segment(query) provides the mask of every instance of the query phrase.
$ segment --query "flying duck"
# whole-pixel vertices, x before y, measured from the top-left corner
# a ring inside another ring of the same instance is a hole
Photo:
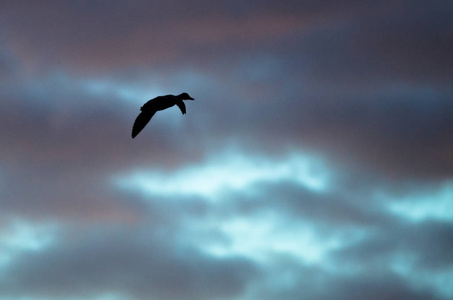
[[[181,100],[195,100],[186,93],[181,94],[176,96],[172,95],[159,96],[155,98],[148,101],[140,108],[141,112],[137,117],[134,123],[132,131],[132,138],[135,138],[141,130],[145,127],[152,117],[157,111],[162,110],[176,105],[181,109],[182,114],[186,114],[186,108],[184,102]]]

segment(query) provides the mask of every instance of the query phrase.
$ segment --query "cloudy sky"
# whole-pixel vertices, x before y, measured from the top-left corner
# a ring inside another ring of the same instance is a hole
[[[0,1],[0,299],[5,300],[93,300],[211,300],[432,299],[445,300],[453,297],[453,1],[388,0],[200,1],[79,1]],[[186,101],[187,113],[184,117],[176,107],[157,113],[140,135],[131,140],[132,125],[142,104],[155,96],[188,92],[196,101]]]

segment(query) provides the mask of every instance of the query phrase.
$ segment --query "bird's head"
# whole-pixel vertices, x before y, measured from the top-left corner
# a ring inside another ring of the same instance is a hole
[[[183,93],[177,96],[179,97],[179,98],[183,100],[194,100],[194,98],[190,97],[188,93]]]

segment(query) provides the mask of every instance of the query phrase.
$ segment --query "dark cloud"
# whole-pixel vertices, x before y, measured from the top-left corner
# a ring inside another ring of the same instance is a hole
[[[95,297],[107,292],[119,293],[137,300],[152,296],[162,299],[195,299],[230,298],[243,292],[245,287],[256,275],[257,270],[251,262],[238,258],[218,259],[210,257],[186,248],[175,248],[169,236],[161,236],[147,230],[143,236],[134,230],[116,230],[90,230],[80,236],[80,233],[57,243],[44,251],[32,253],[26,252],[19,254],[14,260],[14,268],[6,270],[6,280],[2,281],[2,295],[11,296],[27,295],[35,297],[66,297],[73,295],[84,297]],[[27,286],[27,290],[23,291],[23,286]]]
[[[357,13],[371,11],[370,2],[344,1],[340,3],[333,1],[284,1],[278,4],[267,1],[256,1],[245,4],[238,1],[218,1],[214,4],[208,1],[200,1],[188,3],[183,1],[169,1],[162,3],[135,1],[127,5],[117,2],[113,3],[99,2],[50,2],[45,6],[23,0],[20,4],[10,3],[5,6],[12,13],[4,15],[6,39],[19,57],[32,69],[70,68],[74,71],[81,69],[86,72],[97,72],[133,66],[155,67],[164,64],[185,63],[188,59],[197,64],[208,66],[237,49],[246,52],[259,51],[259,47],[281,35],[314,27],[319,23],[328,25],[331,19],[335,21],[346,17],[351,18],[351,11]],[[375,5],[374,9],[379,11],[381,5]]]
[[[333,164],[347,164],[352,169],[362,169],[397,179],[407,178],[433,180],[449,178],[453,172],[450,156],[453,121],[449,93],[426,91],[424,95],[415,90],[404,91],[390,95],[381,95],[366,96],[350,95],[326,96],[294,95],[293,99],[288,97],[282,98],[275,97],[275,101],[266,103],[252,102],[241,102],[235,110],[235,103],[226,98],[224,102],[216,105],[208,104],[203,110],[212,108],[222,112],[218,118],[208,116],[204,121],[214,123],[209,128],[211,133],[222,141],[241,130],[245,137],[243,143],[258,151],[277,149],[287,151],[282,145],[289,145],[325,153]]]
[[[340,261],[366,261],[371,265],[378,266],[395,258],[396,254],[404,256],[412,263],[414,268],[423,269],[427,271],[440,270],[449,270],[453,263],[452,255],[446,250],[451,248],[451,242],[449,238],[452,232],[451,224],[446,222],[432,221],[427,221],[416,224],[398,223],[400,222],[388,223],[383,223],[387,226],[381,226],[380,231],[371,239],[365,240],[361,243],[343,249],[335,253],[334,257]]]
[[[335,294],[336,299],[349,299],[352,297],[372,299],[416,299],[440,299],[433,292],[426,291],[421,288],[413,287],[397,276],[393,276],[390,274],[374,274],[373,270],[370,270],[370,276],[356,278],[339,282],[338,289]]]

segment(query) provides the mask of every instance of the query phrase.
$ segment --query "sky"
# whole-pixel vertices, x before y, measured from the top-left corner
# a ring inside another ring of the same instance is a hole
[[[5,1],[0,2],[0,300],[221,300],[426,299],[447,300],[453,297],[453,1],[345,0],[113,1]],[[136,139],[131,138],[132,126],[142,104],[158,95],[189,93],[196,101],[186,101],[187,114],[183,116],[176,106],[157,113]]]

